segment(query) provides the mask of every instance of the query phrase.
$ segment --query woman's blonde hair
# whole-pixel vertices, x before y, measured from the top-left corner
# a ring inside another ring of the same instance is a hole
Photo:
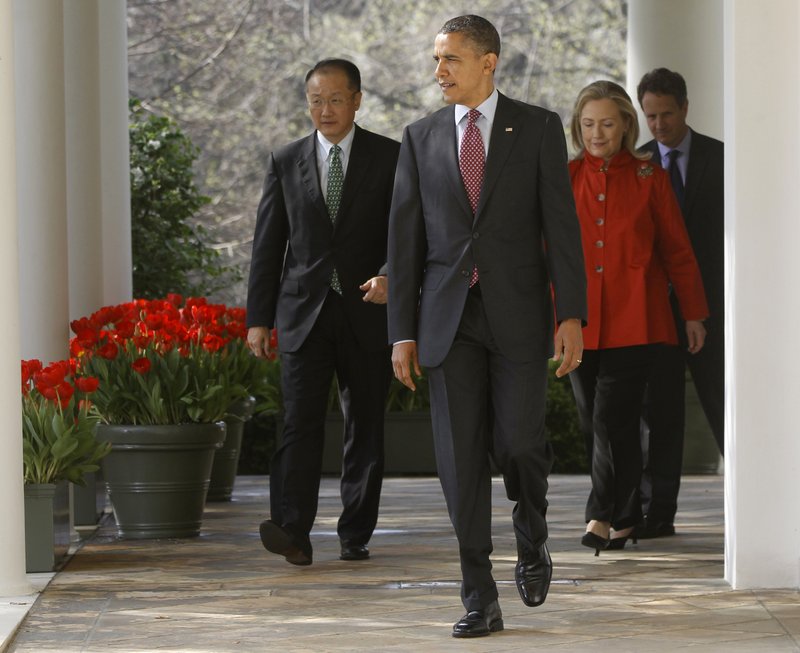
[[[605,80],[601,80],[592,83],[581,90],[575,102],[570,126],[572,143],[579,158],[583,156],[584,150],[580,124],[581,114],[586,104],[591,101],[606,99],[612,100],[617,106],[625,124],[622,142],[622,147],[637,158],[645,160],[650,158],[650,152],[637,152],[636,144],[639,136],[639,130],[637,113],[629,96],[621,86],[613,82]]]

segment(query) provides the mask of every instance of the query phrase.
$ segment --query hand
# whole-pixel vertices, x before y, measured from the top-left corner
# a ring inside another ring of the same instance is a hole
[[[392,350],[392,364],[395,377],[404,385],[415,392],[416,388],[411,375],[412,367],[414,373],[417,377],[421,376],[421,371],[418,360],[416,341],[395,343]]]
[[[270,354],[270,329],[267,327],[249,327],[247,334],[247,341],[248,347],[254,355],[260,358],[268,358]]]
[[[386,276],[377,276],[370,279],[358,287],[366,293],[362,298],[363,301],[379,304],[386,304],[388,295],[388,284]]]
[[[686,332],[688,343],[688,351],[693,354],[697,353],[703,348],[706,335],[706,330],[702,322],[698,320],[687,320],[685,324]]]
[[[583,353],[583,345],[581,319],[573,318],[562,320],[558,328],[555,339],[555,350],[553,360],[557,361],[563,357],[562,363],[556,371],[556,376],[560,378],[570,372],[577,368],[581,361]]]

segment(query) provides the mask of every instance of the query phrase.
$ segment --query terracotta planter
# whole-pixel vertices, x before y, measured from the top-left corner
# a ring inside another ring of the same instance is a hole
[[[207,501],[231,501],[240,454],[245,422],[251,417],[255,403],[255,398],[247,397],[236,402],[229,407],[228,413],[224,419],[227,429],[224,443],[215,453],[207,497]]]
[[[103,473],[121,538],[127,539],[174,538],[190,537],[199,535],[215,450],[221,446],[225,438],[225,422],[211,424],[143,425],[98,425],[97,440],[111,442],[111,452],[102,461]]]

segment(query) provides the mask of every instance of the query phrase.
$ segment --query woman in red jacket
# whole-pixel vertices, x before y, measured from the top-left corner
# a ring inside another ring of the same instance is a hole
[[[665,343],[678,344],[669,301],[670,284],[686,321],[689,350],[696,353],[704,346],[705,330],[701,321],[709,315],[699,270],[667,172],[634,149],[639,133],[636,110],[624,89],[611,81],[597,81],[580,91],[571,121],[571,137],[578,154],[569,167],[581,228],[587,279],[588,321],[583,331],[584,349],[582,365],[570,375],[583,430],[592,438],[592,488],[586,508],[587,529],[581,543],[596,550],[622,548],[641,517],[639,490],[642,462],[639,434],[640,409],[648,374],[658,347]]]

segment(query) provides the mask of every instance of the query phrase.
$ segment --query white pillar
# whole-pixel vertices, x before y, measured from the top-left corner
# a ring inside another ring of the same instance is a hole
[[[800,476],[800,441],[797,412],[800,389],[798,324],[800,320],[800,262],[797,245],[800,240],[797,199],[800,176],[797,159],[800,148],[800,132],[796,127],[800,109],[800,7],[795,0],[771,0],[768,4],[746,0],[725,0],[724,13],[726,188],[726,282],[727,286],[726,363],[728,396],[726,420],[726,578],[734,588],[800,587],[800,509],[797,481]]]
[[[25,576],[25,563],[21,421],[19,394],[20,390],[19,294],[17,243],[17,217],[15,99],[12,0],[0,0],[0,218],[3,222],[4,238],[0,239],[0,303],[3,307],[3,318],[0,322],[0,401],[0,411],[4,416],[4,426],[0,431],[0,511],[3,521],[0,537],[0,596],[20,596],[32,593]]]
[[[96,0],[99,32],[100,140],[103,236],[103,304],[112,304],[130,300],[132,295],[131,227],[128,92],[127,27],[126,0]]]
[[[100,131],[101,127],[97,6],[95,0],[64,0],[64,57],[65,79],[66,145],[69,290],[69,316],[71,320],[90,314],[103,305],[104,271],[101,156]]]
[[[69,310],[71,319],[89,314],[106,304],[130,300],[132,281],[130,221],[130,182],[129,177],[126,0],[64,0],[68,224],[69,228]]]
[[[16,0],[13,5],[15,57],[17,140],[22,146],[17,149],[17,186],[18,190],[20,307],[22,357],[41,358],[45,363],[66,358],[68,354],[68,288],[66,190],[63,3],[50,0]]]
[[[723,138],[723,20],[723,0],[630,0],[628,5],[627,70],[627,89],[637,107],[636,88],[641,77],[647,72],[658,67],[665,67],[680,73],[687,82],[689,102],[688,122],[697,131],[719,139]],[[651,139],[644,119],[640,116],[641,143]]]

